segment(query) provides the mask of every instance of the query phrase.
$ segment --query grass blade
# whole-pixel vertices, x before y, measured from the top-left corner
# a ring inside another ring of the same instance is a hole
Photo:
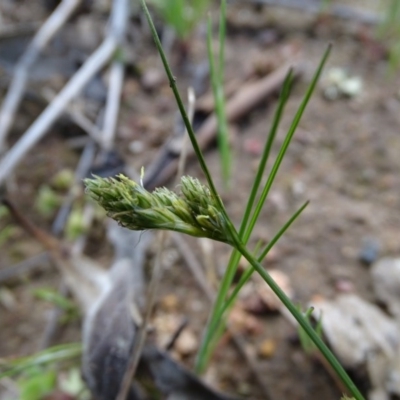
[[[20,358],[8,362],[0,359],[0,370],[4,370],[0,374],[0,379],[7,377],[13,376],[22,372],[26,369],[28,369],[34,366],[43,365],[61,361],[80,357],[82,353],[82,343],[70,343],[66,344],[58,345],[37,353],[31,356]]]
[[[211,16],[208,17],[207,32],[207,46],[210,70],[211,81],[218,127],[218,131],[217,135],[218,139],[218,144],[221,161],[223,179],[226,185],[228,185],[231,168],[231,152],[229,144],[228,129],[225,106],[225,102],[223,86],[224,52],[225,42],[225,12],[224,1],[222,1],[220,20],[219,43],[219,65],[215,67],[214,55],[212,43],[212,25]]]
[[[185,126],[187,131],[193,148],[200,165],[207,180],[208,185],[211,192],[219,204],[220,210],[228,219],[226,212],[221,199],[217,191],[199,145],[195,136],[195,134],[189,118],[187,114],[176,84],[176,78],[174,77],[164,51],[153,21],[146,4],[145,0],[141,0],[142,7],[150,27],[151,32],[168,78],[170,86],[172,90]]]
[[[302,116],[314,90],[323,68],[330,53],[332,45],[330,44],[326,50],[310,84],[306,93],[294,118],[283,143],[268,178],[255,209],[248,228],[242,242],[247,243],[249,237],[258,219],[272,185],[275,179],[280,166],[299,123]]]
[[[196,370],[201,373],[206,366],[207,360],[206,355],[211,353],[208,349],[211,345],[211,341],[217,327],[221,322],[221,310],[222,308],[237,269],[237,266],[241,256],[235,248],[232,252],[225,274],[219,287],[216,300],[201,343],[196,361]],[[280,95],[279,101],[263,152],[253,184],[239,231],[239,237],[243,238],[260,185],[270,153],[286,103],[289,97],[293,76],[290,69],[284,82]],[[246,240],[244,237],[242,242],[247,243],[249,234]]]
[[[246,248],[240,241],[239,237],[237,237],[237,241],[235,246],[266,282],[294,317],[326,359],[343,382],[351,392],[354,397],[358,400],[364,400],[364,398],[358,389],[334,355],[321,339],[304,316],[291,301],[268,273]]]
[[[296,219],[297,219],[307,206],[310,203],[307,201],[301,206],[283,226],[268,244],[261,253],[257,259],[260,264],[271,249],[289,228]],[[225,311],[231,307],[238,294],[244,285],[249,279],[254,271],[254,269],[251,265],[243,274],[237,284],[232,293],[226,301],[221,312],[220,319]]]

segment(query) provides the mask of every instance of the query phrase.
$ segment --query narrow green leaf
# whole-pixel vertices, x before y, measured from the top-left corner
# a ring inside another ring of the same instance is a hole
[[[219,287],[216,300],[213,306],[211,316],[206,327],[206,331],[202,340],[196,361],[196,369],[199,373],[203,371],[207,362],[206,355],[212,353],[206,349],[211,346],[211,339],[215,333],[215,329],[221,321],[222,307],[232,283],[241,255],[235,248],[232,252],[225,274]],[[242,221],[239,232],[241,239],[246,231],[246,228],[259,188],[276,134],[285,106],[289,96],[292,82],[292,72],[290,69],[284,81],[280,96],[279,101],[263,152],[252,188],[250,194]],[[244,243],[247,243],[251,231],[248,232],[247,239],[243,238]]]
[[[263,250],[257,260],[261,263],[265,257],[272,248],[289,228],[296,219],[297,219],[307,206],[309,203],[308,201],[302,205],[282,227],[278,232]],[[238,294],[244,285],[250,278],[254,271],[254,267],[250,266],[246,270],[241,277],[238,283],[234,289],[232,293],[226,301],[221,312],[217,315],[221,318],[223,313],[232,306]]]
[[[220,64],[217,69],[215,65],[213,48],[212,43],[212,23],[211,18],[209,15],[207,29],[207,46],[211,80],[218,127],[218,145],[220,154],[222,169],[222,173],[225,184],[228,184],[230,176],[231,162],[231,153],[229,145],[228,130],[225,107],[225,103],[223,87],[223,71],[223,59],[220,58],[224,56],[224,42],[225,37],[224,33],[225,29],[220,27],[220,42],[219,44]],[[223,17],[223,12],[221,11],[221,20]]]

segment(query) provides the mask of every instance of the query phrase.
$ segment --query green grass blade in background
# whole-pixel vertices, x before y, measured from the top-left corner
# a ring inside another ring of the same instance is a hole
[[[27,369],[40,365],[44,365],[76,358],[77,359],[82,355],[82,343],[70,343],[55,346],[37,353],[31,356],[20,358],[10,361],[0,359],[0,379],[13,376],[22,372]]]
[[[171,27],[180,39],[186,39],[191,33],[203,17],[210,5],[210,0],[150,0],[149,2],[154,5],[157,12],[165,23]]]
[[[248,228],[243,238],[243,242],[246,243],[249,238],[254,227],[258,219],[268,195],[287,150],[304,112],[314,90],[331,50],[332,45],[329,45],[324,54],[311,82],[295,116],[290,127],[283,143],[264,187],[252,217]]]
[[[221,199],[215,186],[201,150],[198,143],[192,126],[176,84],[176,79],[173,74],[167,59],[153,21],[146,4],[146,0],[141,0],[142,7],[151,30],[153,38],[160,56],[172,90],[186,129],[188,133],[192,146],[202,170],[206,178],[211,193],[215,198],[219,205],[220,211],[223,213],[227,220],[229,220]]]
[[[225,106],[225,100],[223,86],[224,55],[225,39],[225,8],[226,10],[225,1],[222,1],[220,17],[219,50],[219,66],[215,65],[214,55],[212,43],[212,24],[211,17],[208,18],[207,31],[207,46],[210,71],[210,75],[213,93],[215,107],[215,111],[217,119],[217,132],[218,146],[221,160],[222,174],[225,185],[228,186],[231,172],[231,150],[229,144],[228,127]]]

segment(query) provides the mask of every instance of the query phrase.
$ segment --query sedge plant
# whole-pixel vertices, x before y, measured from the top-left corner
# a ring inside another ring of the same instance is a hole
[[[149,193],[140,183],[136,183],[121,175],[116,178],[95,178],[85,180],[87,193],[99,203],[107,211],[108,215],[127,228],[135,230],[156,229],[172,230],[198,237],[204,237],[230,244],[234,249],[229,263],[218,290],[217,297],[213,306],[203,338],[197,359],[196,369],[200,373],[206,365],[219,334],[224,328],[224,320],[240,289],[255,270],[260,275],[298,322],[301,328],[326,359],[356,400],[363,400],[363,397],[339,362],[310,324],[309,320],[292,302],[262,266],[261,262],[271,248],[304,209],[307,204],[303,205],[278,232],[270,243],[256,255],[247,248],[247,244],[278,171],[287,149],[317,82],[330,51],[330,45],[324,55],[302,102],[295,116],[275,161],[264,185],[261,185],[270,152],[286,102],[288,98],[293,79],[292,71],[288,72],[280,97],[278,105],[240,227],[237,231],[228,214],[217,190],[197,141],[176,85],[175,80],[145,2],[142,0],[142,5],[172,89],[194,150],[207,182],[206,186],[197,179],[185,176],[181,178],[181,194],[179,195],[165,188],[159,188]],[[230,293],[231,288],[238,261],[242,255],[249,262],[250,267],[244,274],[236,288]]]

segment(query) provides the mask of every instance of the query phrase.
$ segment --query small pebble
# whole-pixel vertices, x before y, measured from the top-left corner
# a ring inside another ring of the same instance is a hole
[[[168,294],[162,298],[160,302],[160,306],[166,311],[176,311],[178,307],[179,301],[178,297],[174,294]]]
[[[153,68],[151,68],[146,70],[142,76],[141,81],[141,83],[144,89],[149,90],[153,90],[160,86],[165,80],[165,75],[161,70]]]
[[[341,278],[343,279],[338,279],[335,283],[335,287],[338,292],[345,293],[354,292],[354,284],[349,279]]]
[[[276,343],[274,340],[270,339],[267,339],[263,341],[259,347],[258,352],[259,356],[262,358],[270,358],[275,354],[276,348]]]
[[[194,353],[198,348],[198,340],[194,333],[190,330],[189,329],[185,329],[180,335],[176,341],[174,347],[177,352],[182,356],[187,356]]]
[[[13,293],[13,292],[8,289],[4,287],[0,289],[0,304],[6,309],[10,311],[14,309],[17,304],[17,302]]]
[[[379,253],[379,246],[380,248],[378,241],[372,238],[367,238],[363,240],[363,244],[358,257],[359,261],[368,266],[375,262],[377,260]]]
[[[134,154],[139,154],[143,152],[145,146],[144,145],[142,141],[138,140],[133,140],[135,141],[131,141],[128,146],[130,152]]]
[[[255,156],[259,156],[261,155],[263,151],[264,145],[259,139],[255,138],[249,138],[244,141],[244,148],[245,152],[251,155]]]

